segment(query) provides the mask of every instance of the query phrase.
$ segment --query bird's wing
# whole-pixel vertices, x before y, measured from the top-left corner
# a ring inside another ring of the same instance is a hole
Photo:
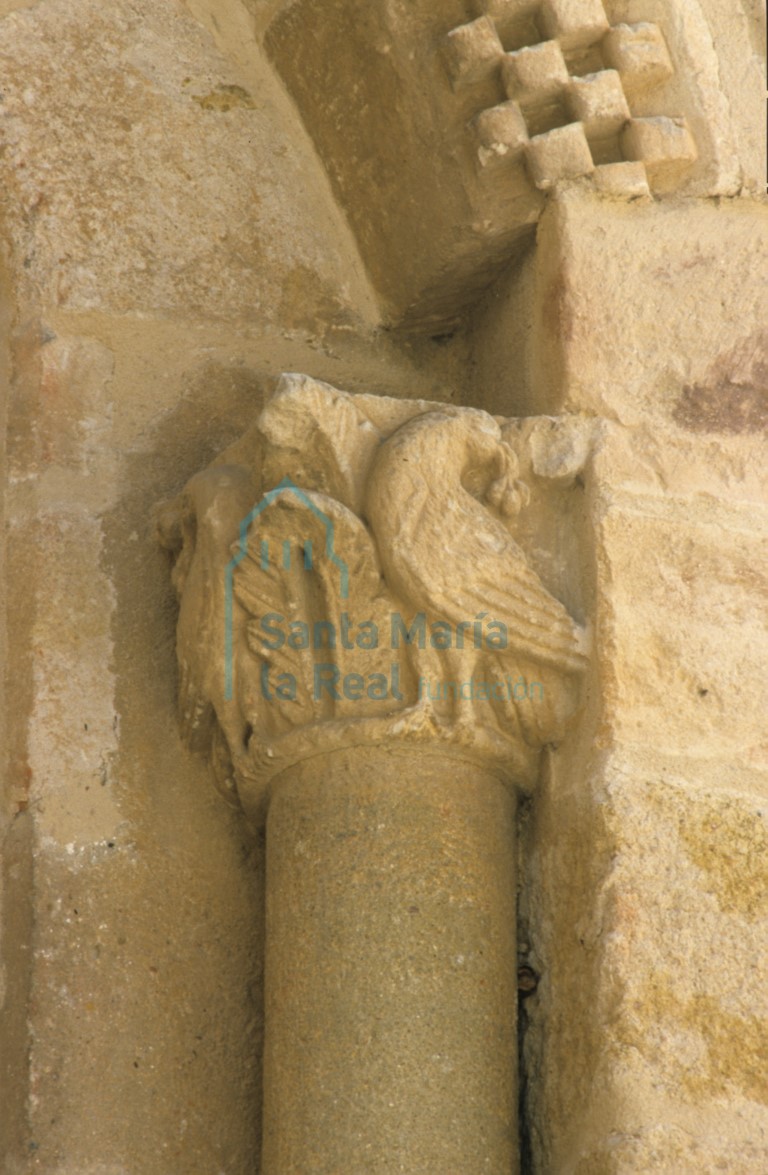
[[[439,516],[437,504],[430,502],[419,527],[421,542],[399,546],[395,555],[399,583],[407,585],[407,595],[419,608],[451,623],[472,622],[483,613],[483,626],[497,620],[506,626],[510,650],[564,670],[580,671],[586,663],[583,634],[560,602],[548,592],[503,524],[471,498],[466,506],[455,504],[452,514]]]

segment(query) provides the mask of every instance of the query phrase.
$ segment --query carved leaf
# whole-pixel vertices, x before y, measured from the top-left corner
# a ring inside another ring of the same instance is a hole
[[[239,523],[254,502],[255,494],[252,471],[239,467],[222,465],[213,467],[194,477],[179,497],[164,507],[158,521],[161,537],[176,556],[174,581],[180,596],[180,608],[177,626],[177,649],[180,669],[179,690],[179,709],[183,739],[193,749],[208,749],[217,715],[231,745],[241,746],[245,723],[237,705],[225,702],[225,609],[224,568],[229,558],[229,549],[238,532]]]
[[[324,494],[285,489],[254,522],[249,533],[248,548],[235,574],[235,597],[246,613],[245,642],[251,658],[244,658],[238,677],[249,698],[245,706],[256,732],[280,733],[292,727],[344,713],[344,696],[334,697],[331,689],[318,689],[317,666],[333,664],[340,680],[349,672],[373,673],[390,660],[386,645],[377,649],[344,648],[340,633],[357,619],[376,622],[377,616],[387,634],[388,614],[381,592],[382,582],[374,546],[364,524],[345,506]],[[294,696],[280,696],[277,688],[281,678],[295,682]],[[266,673],[270,689],[268,698],[262,685]],[[308,643],[299,648],[305,633]]]
[[[235,649],[234,654],[241,661],[237,667],[238,689],[246,689],[245,707],[255,729],[264,733],[279,733],[312,720],[314,714],[312,697],[314,662],[311,649],[298,647],[286,639],[281,648],[275,648],[266,628],[270,617],[282,617],[282,634],[292,621],[301,621],[308,615],[311,586],[304,566],[303,537],[296,526],[295,515],[286,508],[287,497],[281,497],[255,519],[249,530],[247,550],[235,573],[234,582],[235,598],[247,615],[244,631],[246,648]]]

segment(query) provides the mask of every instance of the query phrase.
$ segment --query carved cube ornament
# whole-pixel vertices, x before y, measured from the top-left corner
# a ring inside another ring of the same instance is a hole
[[[516,539],[516,520],[531,494],[519,471],[531,461],[516,424],[470,408],[347,394],[304,376],[286,376],[249,435],[232,451],[194,479],[164,514],[165,541],[178,550],[175,579],[181,603],[178,632],[182,717],[187,739],[198,747],[213,737],[220,780],[253,813],[259,809],[267,782],[287,766],[327,748],[391,743],[434,745],[457,757],[483,760],[521,788],[534,783],[540,748],[559,739],[576,702],[578,676],[585,663],[584,632],[545,585]]]

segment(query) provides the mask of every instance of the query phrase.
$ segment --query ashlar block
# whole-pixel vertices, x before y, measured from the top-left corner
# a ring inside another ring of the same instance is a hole
[[[536,29],[535,19],[540,5],[540,0],[474,0],[470,10],[474,16],[488,15],[493,21],[501,37],[510,36],[518,45],[528,42],[516,39],[522,32],[533,33]]]
[[[576,122],[533,137],[527,147],[527,159],[532,178],[539,189],[547,190],[560,180],[576,178],[594,172],[594,163],[582,124]]]
[[[483,16],[471,22],[453,29],[443,40],[443,52],[446,65],[453,88],[457,90],[483,81],[492,73],[503,56],[504,50],[493,21],[487,16]]]
[[[697,152],[695,143],[684,118],[658,117],[631,119],[621,135],[621,148],[626,160],[641,161],[645,164],[649,179],[653,183],[654,179],[675,180],[697,159]]]
[[[560,46],[556,41],[546,41],[536,45],[505,54],[502,60],[502,79],[508,97],[528,102],[543,101],[563,90],[569,84],[569,74]]]
[[[481,112],[473,121],[472,125],[478,146],[478,154],[482,167],[490,163],[514,158],[520,154],[529,141],[525,121],[519,106],[515,101],[509,101]]]
[[[610,26],[601,0],[544,0],[540,14],[541,25],[545,35],[558,40],[563,50],[585,48],[599,41],[605,34]]]
[[[581,122],[588,137],[603,138],[618,132],[631,116],[619,74],[614,70],[607,70],[572,79],[568,95],[568,106],[573,117]]]
[[[535,13],[539,7],[539,0],[474,0],[473,9],[478,15],[487,15],[498,25],[503,25]]]
[[[625,161],[596,166],[593,176],[594,187],[598,191],[627,198],[650,197],[650,192],[646,170],[643,162],[631,161]]]
[[[625,87],[635,91],[654,87],[666,81],[673,73],[673,67],[662,32],[657,25],[647,22],[634,24],[619,24],[611,28],[602,42],[603,55],[607,65],[618,71]]]

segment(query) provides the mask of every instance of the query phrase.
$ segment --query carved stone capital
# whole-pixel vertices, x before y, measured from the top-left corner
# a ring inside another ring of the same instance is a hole
[[[186,738],[195,747],[211,746],[221,787],[253,816],[261,816],[272,783],[285,770],[311,757],[344,748],[382,746],[424,748],[479,765],[520,789],[534,785],[542,746],[557,742],[577,705],[579,678],[586,656],[585,634],[553,590],[555,559],[545,548],[546,496],[574,479],[587,448],[580,422],[502,420],[475,409],[341,392],[306,376],[287,375],[249,433],[161,510],[162,541],[176,554],[174,577],[180,600],[178,635],[181,715]]]

